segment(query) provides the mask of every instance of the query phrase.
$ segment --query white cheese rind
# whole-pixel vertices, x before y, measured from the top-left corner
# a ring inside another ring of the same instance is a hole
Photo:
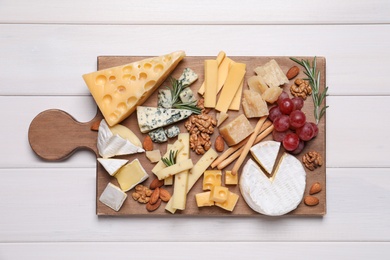
[[[146,152],[143,148],[136,146],[126,139],[123,138],[118,135],[113,135],[109,128],[104,118],[99,125],[97,145],[98,151],[100,156],[104,158],[109,158],[115,156]]]
[[[125,159],[109,159],[99,158],[97,159],[99,162],[111,176],[114,176],[122,166],[123,166],[129,161]]]
[[[249,159],[242,171],[240,179],[240,190],[243,197],[249,206],[255,211],[265,215],[274,216],[278,216],[286,214],[295,209],[300,203],[303,197],[306,183],[306,173],[300,161],[293,156],[287,153],[282,157],[278,168],[272,181],[267,177],[253,160]]]
[[[265,169],[268,174],[271,174],[280,148],[280,142],[272,141],[264,141],[257,144],[250,149],[250,151],[252,155],[261,166]]]
[[[152,130],[172,124],[182,120],[190,116],[193,113],[189,110],[181,109],[170,109],[150,107],[138,106],[137,109],[137,116],[139,128],[142,133],[146,133]]]
[[[99,198],[99,201],[116,211],[119,211],[120,209],[127,197],[127,194],[117,187],[111,183],[108,183],[108,184],[103,192]]]

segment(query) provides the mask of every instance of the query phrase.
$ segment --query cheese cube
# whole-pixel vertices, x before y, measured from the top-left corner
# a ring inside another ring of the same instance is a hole
[[[222,203],[216,202],[215,205],[229,211],[233,211],[237,202],[239,198],[239,195],[236,194],[229,191],[228,199]]]
[[[120,211],[119,210],[123,204],[127,197],[127,194],[117,187],[111,183],[108,183],[108,184],[99,198],[99,201],[116,211]]]
[[[198,207],[213,206],[214,206],[214,201],[212,200],[210,200],[210,191],[207,192],[199,193],[195,195],[196,202]]]
[[[146,151],[146,157],[148,158],[151,163],[156,163],[161,159],[161,155],[160,150],[154,150],[152,151]]]
[[[221,186],[222,180],[221,182],[221,178],[222,174],[220,170],[207,170],[204,172],[203,183],[203,190],[210,190],[215,186]]]
[[[232,121],[226,125],[220,128],[220,133],[223,138],[228,145],[228,146],[232,146],[238,143],[250,135],[254,130],[253,126],[251,125],[249,121],[245,116],[246,115],[241,114]]]
[[[225,185],[237,185],[238,183],[238,174],[233,175],[231,171],[226,171],[225,174]]]
[[[266,103],[258,92],[256,92],[249,90],[244,90],[244,96],[242,102],[242,106],[246,117],[248,118],[252,118],[261,117],[269,114],[268,107]]]
[[[149,177],[145,170],[142,166],[138,159],[136,159],[129,163],[124,166],[116,173],[114,177],[116,178],[122,190],[126,192],[145,180]]]
[[[210,194],[210,200],[221,203],[227,200],[229,195],[229,191],[228,188],[221,186],[214,186],[211,191]]]

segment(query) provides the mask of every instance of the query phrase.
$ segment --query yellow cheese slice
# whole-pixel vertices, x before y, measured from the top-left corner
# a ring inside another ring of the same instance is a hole
[[[193,163],[191,159],[186,159],[186,160],[178,162],[175,163],[175,164],[162,169],[156,173],[156,175],[160,181],[161,180],[164,179],[168,177],[179,173],[183,171],[191,169],[193,167]]]
[[[173,176],[170,176],[164,179],[164,185],[169,186],[169,185],[173,185]],[[168,143],[167,148],[168,151],[172,148],[173,144],[169,144]]]
[[[231,59],[227,57],[225,57],[225,58],[219,66],[218,69],[218,78],[217,89],[218,93],[219,93],[223,86],[227,78],[230,67],[234,61]]]
[[[183,147],[183,143],[178,140],[172,145],[168,145],[168,147],[167,152],[160,158],[165,158],[169,156],[171,152],[179,152]],[[159,161],[154,167],[151,171],[155,174],[162,169],[166,167],[163,161],[160,159]]]
[[[125,119],[155,91],[163,82],[185,56],[184,51],[178,51],[165,55],[146,59],[120,66],[110,68],[82,75],[94,99],[107,122],[111,127]]]
[[[215,203],[215,205],[224,209],[228,211],[233,211],[237,202],[239,198],[239,195],[229,191],[228,198],[226,201],[220,203],[218,202]]]
[[[204,103],[204,107],[210,108],[214,108],[216,104],[217,94],[217,86],[218,80],[217,76],[218,72],[218,62],[215,60],[206,60],[204,61],[205,79],[205,84]]]
[[[221,112],[225,112],[226,113],[244,77],[246,72],[245,67],[246,69],[246,65],[243,63],[234,63],[231,67],[223,88],[222,87],[221,93],[216,106],[215,109]]]
[[[226,55],[226,53],[222,51],[221,51],[220,51],[216,59],[216,60],[218,64],[218,68],[225,59]],[[204,95],[205,89],[205,82],[203,82],[199,90],[198,89],[198,93],[201,95]]]
[[[126,192],[127,191],[128,191],[134,187],[148,178],[148,175],[137,158],[130,163],[127,164],[120,169],[114,176],[117,180],[121,189]]]
[[[238,111],[240,109],[241,99],[243,90],[244,78],[241,82],[239,87],[229,107],[229,110],[233,110]]]

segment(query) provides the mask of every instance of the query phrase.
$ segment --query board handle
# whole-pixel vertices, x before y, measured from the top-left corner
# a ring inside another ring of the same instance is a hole
[[[32,121],[29,128],[28,137],[31,148],[38,156],[45,160],[54,161],[58,161],[63,160],[69,157],[76,151],[80,149],[85,149],[93,151],[97,155],[98,153],[96,144],[97,142],[97,131],[92,131],[91,126],[95,121],[103,119],[99,110],[94,118],[90,122],[82,123],[74,119],[71,115],[64,111],[56,109],[51,109],[42,112],[35,117]]]

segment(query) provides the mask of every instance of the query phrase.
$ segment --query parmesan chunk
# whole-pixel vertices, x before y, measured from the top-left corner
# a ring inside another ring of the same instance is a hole
[[[244,90],[242,104],[245,115],[248,118],[255,118],[264,116],[269,114],[268,108],[266,103],[258,92],[256,92],[249,90]]]
[[[226,143],[230,146],[234,145],[238,143],[250,135],[254,130],[253,126],[251,125],[249,121],[245,116],[245,115],[242,114],[236,118],[228,124],[220,129],[220,133],[224,139]]]

